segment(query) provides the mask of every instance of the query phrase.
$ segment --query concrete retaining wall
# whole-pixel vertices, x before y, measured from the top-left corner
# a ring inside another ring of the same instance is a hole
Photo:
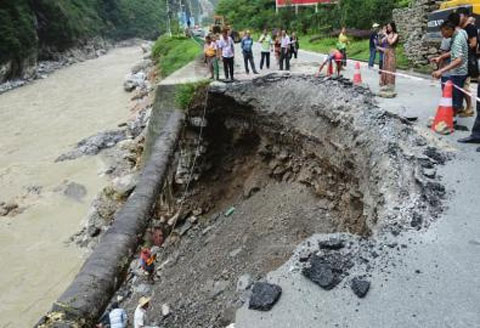
[[[110,229],[106,232],[101,241],[87,260],[74,280],[68,288],[54,304],[51,312],[38,323],[35,327],[92,327],[95,320],[99,317],[123,279],[124,274],[127,268],[150,219],[150,213],[157,200],[169,166],[170,159],[175,150],[185,115],[179,111],[174,111],[170,116],[162,132],[155,143],[136,188],[116,217]]]

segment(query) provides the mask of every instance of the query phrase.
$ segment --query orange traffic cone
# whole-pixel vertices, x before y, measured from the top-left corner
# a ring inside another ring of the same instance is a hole
[[[454,132],[453,115],[454,113],[452,104],[453,84],[451,81],[447,81],[444,88],[442,97],[439,104],[436,115],[432,124],[431,129],[437,133],[446,135]]]
[[[333,65],[331,60],[329,60],[327,70],[327,76],[329,76],[333,75]]]
[[[358,85],[362,83],[362,79],[360,69],[360,63],[356,61],[354,73],[353,82],[356,85]]]

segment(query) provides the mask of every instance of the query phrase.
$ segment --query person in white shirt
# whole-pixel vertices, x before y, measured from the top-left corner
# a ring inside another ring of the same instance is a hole
[[[229,78],[232,82],[234,79],[234,61],[235,49],[233,39],[229,36],[227,28],[225,29],[218,43],[218,47],[221,52],[221,55],[224,66],[225,79],[228,80]]]
[[[119,308],[119,304],[115,301],[112,305],[112,309],[109,314],[110,326],[110,328],[126,328],[127,326],[128,319],[127,314],[125,310],[121,308]]]
[[[148,309],[151,298],[145,297],[141,297],[139,301],[139,303],[135,311],[134,316],[134,328],[147,328],[147,309]]]
[[[285,64],[285,68],[286,70],[290,70],[290,56],[289,51],[291,44],[291,43],[290,39],[285,30],[282,31],[281,43],[280,64],[280,70],[283,70],[284,66],[284,62]]]

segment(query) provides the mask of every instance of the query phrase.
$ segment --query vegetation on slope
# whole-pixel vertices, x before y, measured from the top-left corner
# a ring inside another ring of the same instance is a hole
[[[10,59],[19,61],[35,53],[37,48],[48,47],[58,50],[63,50],[77,43],[97,35],[118,39],[131,37],[154,38],[165,32],[164,25],[166,12],[164,1],[152,0],[1,0],[0,5],[0,63]]]
[[[154,44],[152,53],[153,57],[157,64],[160,74],[164,77],[169,75],[175,71],[189,63],[202,53],[201,46],[192,39],[182,36],[176,36],[170,37],[166,35],[162,35]]]

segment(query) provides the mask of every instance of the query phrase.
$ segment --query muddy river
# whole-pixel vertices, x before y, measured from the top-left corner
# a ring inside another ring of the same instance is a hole
[[[71,149],[77,141],[105,129],[115,128],[119,123],[124,122],[128,115],[129,94],[124,92],[122,86],[123,78],[133,64],[141,58],[141,50],[137,47],[113,49],[105,56],[68,67],[56,72],[46,79],[0,95],[0,201],[15,200],[25,210],[14,217],[0,217],[0,328],[33,326],[67,286],[79,269],[85,256],[78,248],[65,244],[70,236],[78,231],[86,215],[90,202],[98,190],[108,182],[100,174],[106,165],[99,156],[58,163],[53,162],[59,155]],[[79,200],[68,198],[59,189],[66,181],[82,184],[87,190],[86,196]]]

